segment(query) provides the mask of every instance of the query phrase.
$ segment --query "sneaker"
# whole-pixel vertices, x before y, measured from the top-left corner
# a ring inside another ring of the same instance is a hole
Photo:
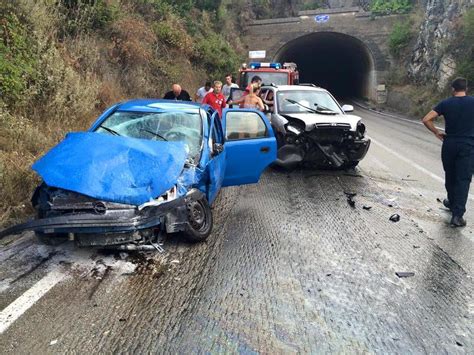
[[[449,200],[448,199],[444,199],[442,202],[445,207],[451,210],[451,205]]]
[[[450,223],[452,227],[462,227],[466,226],[466,221],[462,218],[464,217],[457,216],[453,216]]]

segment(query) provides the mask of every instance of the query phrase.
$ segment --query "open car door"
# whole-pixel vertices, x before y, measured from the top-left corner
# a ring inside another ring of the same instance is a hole
[[[230,186],[257,183],[262,173],[266,167],[276,160],[277,154],[277,149],[276,140],[271,126],[264,114],[255,110],[227,109],[223,113],[223,126],[226,133],[226,140],[224,144],[224,148],[226,152],[226,165],[225,174],[222,187]]]

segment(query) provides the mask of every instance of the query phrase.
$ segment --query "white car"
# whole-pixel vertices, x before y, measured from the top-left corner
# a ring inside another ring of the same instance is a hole
[[[268,113],[277,139],[278,149],[276,164],[284,167],[291,168],[301,164],[319,167],[353,168],[365,157],[370,145],[370,139],[365,137],[365,127],[360,117],[347,113],[353,111],[353,106],[349,105],[340,106],[334,98],[327,90],[311,85],[271,85],[262,87],[260,96],[269,107]]]

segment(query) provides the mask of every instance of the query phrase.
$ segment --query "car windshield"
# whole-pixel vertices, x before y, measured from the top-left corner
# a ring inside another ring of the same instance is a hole
[[[259,76],[262,80],[262,84],[265,85],[275,84],[276,85],[288,85],[288,73],[284,72],[243,72],[243,78],[242,82],[244,86],[249,85],[251,80],[254,76]]]
[[[289,90],[287,91],[279,91],[277,94],[278,112],[283,114],[288,113],[296,113],[316,111],[325,114],[343,113],[342,112],[336,101],[326,91],[312,90]]]
[[[96,130],[96,132],[143,139],[169,141],[184,141],[189,159],[194,163],[199,159],[202,139],[202,119],[199,113],[178,111],[170,112],[138,112],[116,111],[105,119]]]

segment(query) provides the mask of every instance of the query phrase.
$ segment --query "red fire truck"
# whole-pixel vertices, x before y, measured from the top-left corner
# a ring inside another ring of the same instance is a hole
[[[272,84],[279,85],[297,85],[299,82],[299,74],[295,63],[283,63],[283,66],[279,63],[268,63],[252,62],[248,64],[244,63],[239,70],[238,84],[242,88],[247,87],[253,77],[257,75],[262,79],[263,84],[268,85]]]

